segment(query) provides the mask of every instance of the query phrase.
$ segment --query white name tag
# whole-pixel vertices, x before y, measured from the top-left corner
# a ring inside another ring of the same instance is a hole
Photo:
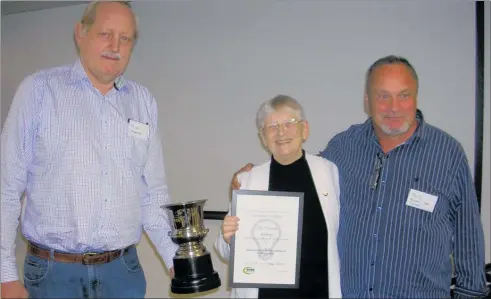
[[[129,119],[129,129],[128,134],[129,136],[141,139],[148,139],[149,135],[149,125],[145,124]]]
[[[430,194],[413,189],[410,189],[407,200],[406,205],[409,206],[430,212],[433,212],[434,209],[438,199],[438,197]]]

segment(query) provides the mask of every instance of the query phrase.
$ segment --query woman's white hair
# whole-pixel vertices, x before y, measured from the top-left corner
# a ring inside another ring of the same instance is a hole
[[[270,113],[278,111],[285,108],[290,109],[295,115],[297,120],[305,120],[305,113],[303,108],[297,100],[292,97],[285,95],[278,95],[273,98],[266,101],[261,104],[256,116],[256,125],[258,130],[261,130],[263,128],[265,119]]]

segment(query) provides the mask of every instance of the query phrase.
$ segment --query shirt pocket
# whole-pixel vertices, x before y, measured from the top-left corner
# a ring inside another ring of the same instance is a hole
[[[440,229],[448,224],[449,216],[449,205],[451,197],[450,193],[442,186],[428,181],[419,179],[419,180],[411,182],[410,187],[407,191],[404,208],[405,208],[405,216],[410,216],[405,218],[407,222],[410,222],[409,226],[426,230]],[[427,194],[431,196],[436,196],[436,202],[432,211],[428,211],[407,205],[407,202],[411,189]]]
[[[142,172],[146,164],[148,158],[149,146],[149,139],[142,139],[135,137],[131,136],[127,136],[127,159],[129,160],[130,164],[136,167]]]

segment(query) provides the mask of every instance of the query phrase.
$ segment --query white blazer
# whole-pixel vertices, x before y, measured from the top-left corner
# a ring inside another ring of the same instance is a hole
[[[328,240],[328,272],[329,294],[330,298],[342,298],[340,282],[339,257],[337,246],[337,235],[339,223],[339,177],[337,165],[321,157],[308,154],[305,155],[310,169],[327,224]],[[239,175],[238,179],[241,184],[241,189],[250,190],[268,190],[269,180],[270,160],[262,165],[256,166],[249,172],[244,172]],[[232,288],[230,295],[231,298],[258,298],[258,288]],[[218,252],[225,260],[229,260],[230,250],[230,246],[224,241],[221,229],[215,243],[215,247]],[[227,215],[230,215],[230,210]]]

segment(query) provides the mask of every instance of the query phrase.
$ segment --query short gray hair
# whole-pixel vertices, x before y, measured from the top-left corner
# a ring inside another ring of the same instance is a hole
[[[256,125],[258,130],[262,129],[264,125],[264,121],[267,116],[271,113],[279,110],[283,108],[289,108],[293,110],[296,116],[297,120],[305,120],[305,113],[303,108],[297,100],[292,97],[285,95],[278,95],[273,98],[266,101],[261,104],[256,116]]]
[[[86,34],[95,22],[96,18],[97,8],[101,3],[114,2],[118,3],[127,7],[132,11],[135,21],[135,27],[134,43],[135,45],[138,38],[138,19],[132,8],[131,1],[92,1],[87,5],[81,18],[79,22],[83,25],[83,29]],[[76,42],[77,52],[79,52],[79,48]]]
[[[366,76],[365,89],[368,93],[368,87],[369,89],[371,77],[375,69],[381,66],[386,65],[401,64],[406,66],[409,70],[412,76],[415,80],[417,85],[417,90],[419,87],[419,81],[417,73],[412,65],[406,58],[399,56],[394,55],[391,55],[380,58],[371,65],[367,71]]]
[[[97,7],[102,3],[113,2],[115,2],[125,6],[129,8],[132,12],[135,18],[136,25],[134,39],[136,40],[138,36],[138,29],[137,18],[132,8],[131,2],[129,1],[92,1],[92,2],[88,4],[84,12],[80,21],[80,23],[84,26],[84,30],[87,32],[94,23],[96,18]]]

